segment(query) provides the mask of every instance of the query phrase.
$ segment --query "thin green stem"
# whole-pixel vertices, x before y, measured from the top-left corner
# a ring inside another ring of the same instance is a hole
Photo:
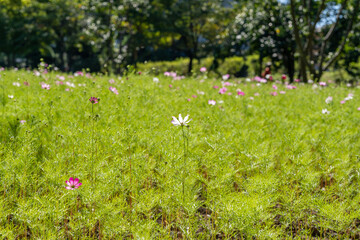
[[[185,181],[186,177],[185,173],[186,161],[187,156],[186,139],[186,135],[184,130],[184,126],[182,125],[183,140],[184,153],[183,158],[183,169],[182,167],[183,175],[182,190],[183,200],[183,204],[185,204]]]
[[[92,183],[92,187],[94,190],[94,120],[95,122],[94,115],[93,104],[91,105],[92,107],[92,112],[91,116],[92,120],[92,124],[91,139],[91,175]]]

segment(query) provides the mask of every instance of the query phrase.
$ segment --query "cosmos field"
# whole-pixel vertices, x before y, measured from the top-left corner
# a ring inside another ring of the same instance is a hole
[[[260,78],[238,79],[230,77],[217,78],[207,77],[206,72],[183,78],[171,73],[155,77],[146,73],[130,73],[124,77],[92,75],[80,72],[70,75],[40,69],[40,71],[6,70],[0,72],[1,117],[0,126],[0,239],[290,239],[360,239],[359,185],[360,181],[360,148],[359,133],[360,115],[359,89],[355,86],[337,85],[329,79],[320,83],[304,84],[300,82],[284,84],[287,80],[277,76],[270,82]]]

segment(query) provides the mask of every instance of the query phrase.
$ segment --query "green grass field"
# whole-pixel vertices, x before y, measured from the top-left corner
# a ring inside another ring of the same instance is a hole
[[[360,181],[360,116],[359,89],[331,84],[326,87],[296,84],[297,89],[289,89],[279,83],[275,91],[273,83],[259,84],[241,79],[229,79],[232,84],[224,95],[218,93],[223,83],[218,79],[205,79],[201,76],[174,81],[171,77],[160,76],[158,82],[154,82],[153,77],[145,74],[119,78],[113,77],[114,83],[109,83],[110,77],[92,76],[93,77],[63,75],[66,80],[59,80],[57,73],[35,76],[31,71],[2,71],[0,79],[1,87],[0,170],[0,239],[247,239],[360,239],[359,185]],[[177,117],[181,113],[184,118],[189,113],[191,120],[188,127],[174,126],[171,122],[173,116]],[[65,183],[70,177],[78,178],[82,184],[78,189],[68,190]],[[99,103],[91,104],[90,97],[100,97]],[[325,98],[333,96],[333,102],[326,104]],[[42,88],[41,82],[49,84],[51,89]],[[119,94],[109,91],[110,86],[115,87]],[[353,98],[341,103],[349,94],[353,94]],[[216,105],[209,105],[208,100],[216,100]],[[326,109],[331,113],[323,114],[322,109]],[[240,89],[245,95],[236,95]],[[278,95],[270,95],[276,91]]]

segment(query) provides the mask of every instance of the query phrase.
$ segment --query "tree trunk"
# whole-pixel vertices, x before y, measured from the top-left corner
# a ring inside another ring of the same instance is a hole
[[[295,68],[295,64],[294,53],[292,52],[288,54],[290,55],[289,56],[287,62],[287,67],[289,78],[290,83],[292,83],[294,80]]]
[[[194,57],[192,53],[190,51],[189,55],[189,59],[188,70],[188,75],[191,75],[192,72],[193,62]]]
[[[283,63],[287,70],[287,73],[289,77],[289,81],[291,84],[294,80],[295,68],[295,66],[294,50],[292,47],[289,51],[289,49],[285,47],[284,50],[283,54],[284,56]]]
[[[259,60],[259,67],[257,75],[260,76],[262,76],[262,72],[263,66],[262,68],[263,62],[263,55],[261,50],[260,49]]]
[[[300,63],[300,78],[303,82],[307,83],[308,82],[306,68],[306,64],[304,58],[302,58],[301,55],[299,59]]]

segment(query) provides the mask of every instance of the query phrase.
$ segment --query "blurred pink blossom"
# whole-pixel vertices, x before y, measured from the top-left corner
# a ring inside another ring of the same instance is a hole
[[[229,79],[230,77],[230,75],[228,74],[226,74],[222,76],[222,79],[225,81]]]
[[[219,94],[223,94],[228,90],[226,89],[228,88],[224,87],[220,89]]]
[[[207,71],[206,67],[202,67],[199,69],[201,70],[199,71],[203,73]]]
[[[208,103],[210,105],[215,105],[216,103],[216,101],[214,100],[209,100]]]
[[[110,85],[109,90],[117,95],[119,94],[116,88],[111,86]]]

